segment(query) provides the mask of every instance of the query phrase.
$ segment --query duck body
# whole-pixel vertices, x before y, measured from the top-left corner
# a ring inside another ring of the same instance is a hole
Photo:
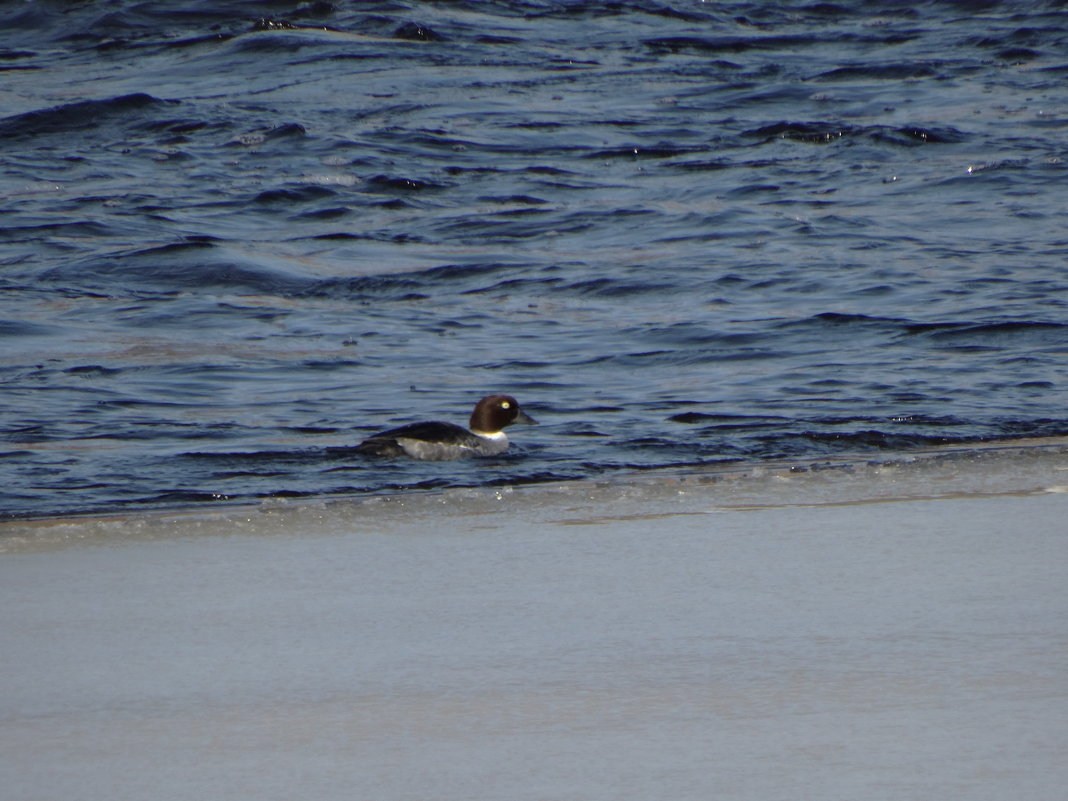
[[[477,456],[494,456],[507,450],[509,441],[503,430],[507,426],[518,423],[532,425],[538,422],[521,410],[517,401],[509,395],[497,394],[480,399],[472,413],[468,429],[452,423],[438,421],[418,422],[374,434],[359,444],[357,450],[369,456],[396,458],[409,458],[427,461],[449,460]]]

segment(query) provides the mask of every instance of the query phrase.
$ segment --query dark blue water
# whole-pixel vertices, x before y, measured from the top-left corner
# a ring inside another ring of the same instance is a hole
[[[144,509],[278,496],[320,496],[442,486],[514,484],[743,460],[899,450],[926,444],[1068,434],[1068,5],[1064,2],[619,2],[145,3],[5,3],[0,56],[0,512],[16,516]],[[366,462],[351,449],[368,432],[416,419],[465,420],[475,400],[491,392],[512,392],[543,425],[517,429],[506,457],[458,463]]]

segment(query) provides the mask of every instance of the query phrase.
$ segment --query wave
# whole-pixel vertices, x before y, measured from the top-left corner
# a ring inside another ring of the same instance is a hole
[[[82,133],[102,126],[118,119],[123,121],[141,119],[146,112],[178,105],[180,101],[162,100],[142,92],[98,100],[87,100],[24,113],[0,119],[0,138],[14,140],[49,135]]]
[[[770,34],[747,36],[697,36],[689,35],[658,37],[646,39],[642,43],[648,48],[659,53],[693,53],[703,55],[727,53],[734,54],[750,52],[792,50],[809,47],[826,46],[826,36],[819,33],[808,34]],[[900,44],[912,40],[916,35],[904,33],[890,34],[882,36],[850,33],[840,31],[835,34],[842,42],[872,46]]]
[[[1037,347],[1062,346],[1068,345],[1068,324],[1046,321],[1012,320],[983,323],[969,323],[963,322],[914,324],[906,326],[906,333],[915,336],[922,336],[939,344],[957,347],[982,347],[1000,349],[1014,343],[1023,343]]]
[[[950,127],[940,127],[906,126],[894,127],[878,125],[862,126],[828,122],[797,122],[783,121],[744,131],[743,136],[759,138],[769,141],[784,139],[815,144],[827,143],[842,139],[867,139],[901,145],[938,144],[956,144],[967,140],[967,134]]]

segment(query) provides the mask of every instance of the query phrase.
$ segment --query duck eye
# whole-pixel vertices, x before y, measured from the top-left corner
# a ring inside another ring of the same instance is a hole
[[[500,405],[501,409],[509,409],[511,404],[507,401],[502,401]]]

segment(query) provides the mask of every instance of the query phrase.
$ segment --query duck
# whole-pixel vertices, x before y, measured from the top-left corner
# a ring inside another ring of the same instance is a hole
[[[536,425],[537,421],[524,412],[514,397],[506,394],[493,394],[482,398],[475,406],[469,421],[469,429],[449,422],[434,421],[416,422],[374,434],[361,442],[355,450],[367,456],[394,458],[408,458],[425,461],[439,461],[481,456],[499,455],[508,449],[509,441],[503,429],[513,424]]]

